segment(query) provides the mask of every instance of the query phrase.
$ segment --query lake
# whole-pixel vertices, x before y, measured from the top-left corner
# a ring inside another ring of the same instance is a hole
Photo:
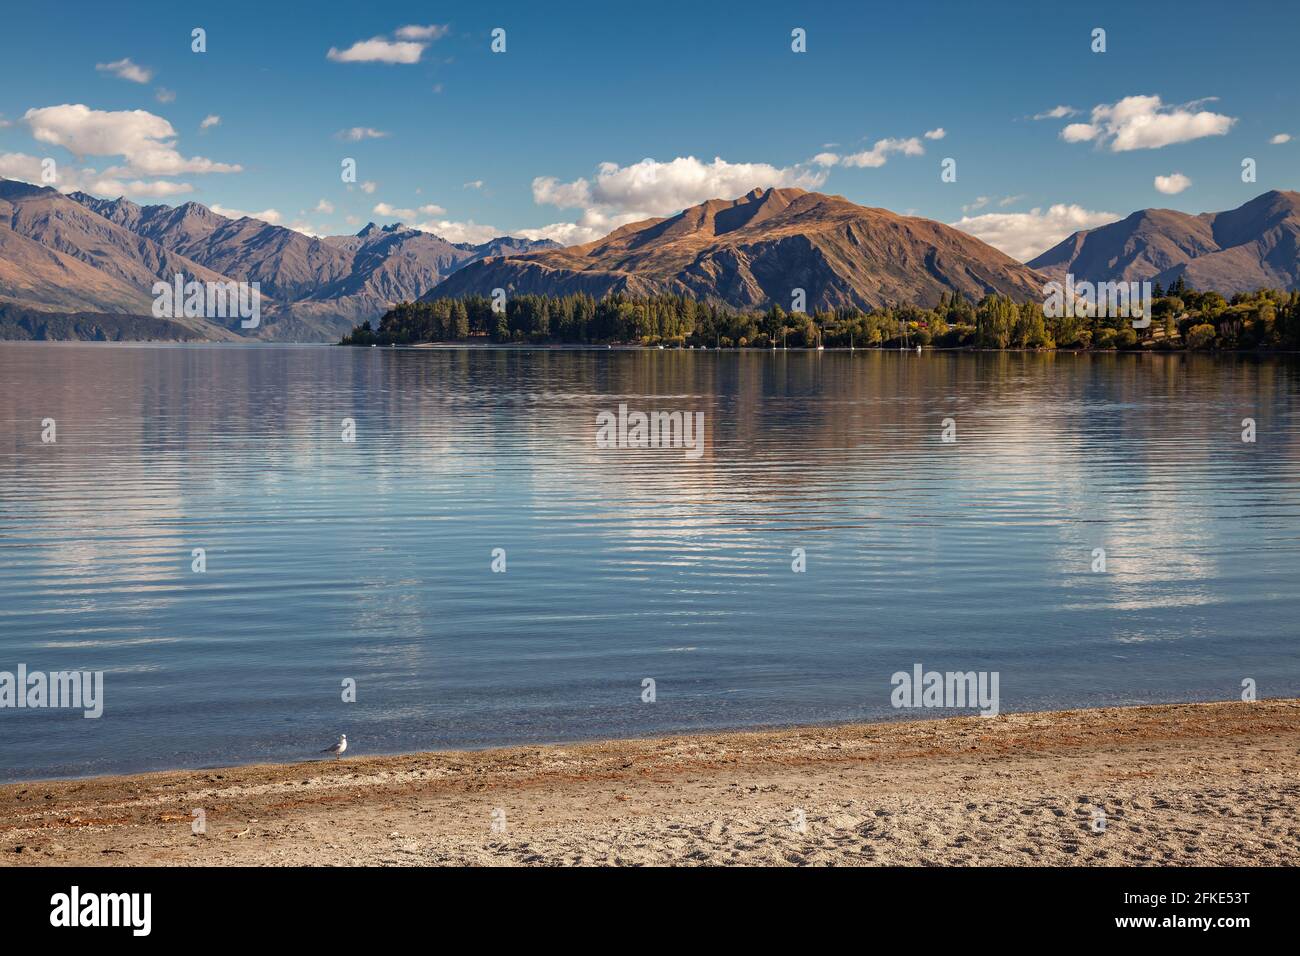
[[[1247,356],[522,350],[0,343],[0,671],[103,671],[103,716],[88,720],[75,708],[0,708],[0,781],[312,758],[344,732],[355,755],[778,725],[941,716],[958,711],[893,708],[891,675],[914,668],[998,673],[1002,711],[1240,698],[1246,678],[1265,696],[1300,696],[1300,361]],[[701,413],[702,448],[600,447],[596,419],[624,411]],[[1255,441],[1242,441],[1244,418],[1255,420]]]

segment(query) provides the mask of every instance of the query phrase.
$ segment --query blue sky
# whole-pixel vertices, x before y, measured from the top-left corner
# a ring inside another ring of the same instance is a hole
[[[803,185],[859,202],[955,223],[1018,256],[1033,254],[1072,231],[1151,205],[1198,212],[1231,208],[1269,188],[1300,188],[1300,86],[1295,80],[1300,4],[1261,2],[1112,4],[878,3],[520,3],[249,3],[236,1],[178,11],[175,3],[61,4],[55,21],[41,4],[10,4],[0,45],[0,174],[33,180],[42,157],[57,160],[61,187],[174,204],[190,199],[322,234],[354,232],[367,221],[409,221],[461,241],[505,232],[583,241],[628,221],[759,185]],[[807,53],[791,52],[791,29],[806,29]],[[207,32],[207,53],[190,52],[193,27]],[[341,160],[357,161],[357,184],[341,181]],[[506,30],[506,53],[490,52],[491,30]],[[1257,162],[1257,183],[1241,182],[1241,160]],[[1090,51],[1094,27],[1106,29],[1106,53]],[[956,182],[940,182],[940,163],[956,159]],[[1063,105],[1078,113],[1033,119]]]

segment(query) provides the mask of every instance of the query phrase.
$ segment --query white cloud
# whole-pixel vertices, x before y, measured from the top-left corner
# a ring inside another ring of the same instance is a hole
[[[374,213],[383,217],[407,220],[413,220],[420,216],[435,216],[444,215],[447,211],[442,207],[435,204],[428,204],[415,208],[408,208],[396,207],[384,202],[378,202],[373,209]]]
[[[155,197],[165,197],[190,193],[194,191],[194,187],[187,183],[180,183],[164,180],[159,180],[147,182],[137,180],[121,184],[121,193],[128,195]]]
[[[515,230],[511,235],[535,241],[548,239],[563,245],[575,245],[590,242],[601,237],[604,232],[574,223],[566,223],[560,222],[537,228]]]
[[[375,203],[373,211],[375,216],[384,216],[388,219],[399,219],[410,220],[417,219],[421,216],[441,216],[446,215],[446,210],[434,203],[430,203],[415,209],[392,206],[386,203]]]
[[[837,165],[840,161],[840,157],[836,154],[832,152],[824,152],[816,154],[812,159],[812,162],[823,167],[829,167]]]
[[[450,30],[450,25],[407,25],[397,29],[394,35],[401,39],[408,40],[437,40],[447,35]]]
[[[977,211],[988,206],[995,201],[991,196],[978,196],[974,201],[961,207],[963,214]],[[1006,196],[996,200],[996,204],[1000,207],[1005,207],[1013,204],[1024,198],[1024,194],[1017,194],[1015,195]]]
[[[1066,142],[1096,141],[1114,153],[1141,149],[1153,149],[1206,137],[1226,134],[1235,122],[1235,118],[1198,108],[1202,104],[1213,100],[1202,100],[1178,106],[1164,104],[1159,96],[1151,95],[1128,96],[1112,104],[1101,104],[1092,109],[1090,123],[1069,124],[1062,131],[1061,136]]]
[[[562,208],[574,208],[590,205],[592,201],[590,183],[585,179],[580,179],[570,183],[561,183],[556,177],[535,177],[532,183],[533,198],[536,203],[556,206]]]
[[[847,167],[862,167],[877,168],[885,165],[891,152],[911,156],[924,155],[924,148],[919,138],[911,137],[906,139],[887,138],[876,141],[871,149],[863,151],[843,157],[843,165]]]
[[[26,182],[35,185],[46,185],[42,180],[42,158],[20,153],[0,153],[0,177]]]
[[[731,163],[719,158],[707,164],[690,155],[663,162],[649,158],[628,166],[607,162],[599,164],[594,181],[582,178],[566,184],[551,177],[536,177],[532,183],[535,202],[567,208],[593,206],[604,207],[616,213],[634,212],[648,216],[668,215],[709,199],[738,197],[755,188],[786,187],[817,188],[825,181],[826,173],[799,166],[780,168],[767,164]]]
[[[155,92],[155,97],[158,102],[166,104],[175,101],[176,95],[174,91],[160,87]]]
[[[41,186],[49,185],[64,193],[80,190],[100,197],[115,198],[125,195],[144,197],[164,197],[194,192],[192,184],[164,180],[146,181],[140,180],[124,181],[115,177],[101,174],[92,168],[79,168],[73,163],[56,164],[57,181],[51,185],[43,180],[42,158],[20,153],[0,154],[0,177],[18,180]]]
[[[479,179],[464,183],[463,188],[482,190],[485,184],[483,180]]]
[[[0,128],[4,128],[12,126],[12,121],[6,120],[3,116],[3,114],[0,114]]]
[[[1067,125],[1061,132],[1061,137],[1064,141],[1072,143],[1090,141],[1096,138],[1100,132],[1098,128],[1091,124],[1078,123]]]
[[[113,62],[97,64],[95,68],[97,71],[110,73],[119,78],[142,84],[148,83],[151,79],[153,74],[152,70],[134,63],[130,58],[124,58]]]
[[[1035,115],[1031,118],[1035,120],[1054,119],[1060,119],[1077,115],[1080,111],[1072,107],[1065,105],[1059,105],[1049,110]]]
[[[940,127],[933,130],[928,131],[923,134],[926,139],[935,140],[941,140],[945,138],[946,132],[944,128]]]
[[[243,210],[227,207],[215,203],[210,206],[212,211],[231,219],[237,219],[248,217],[272,224],[279,224],[283,215],[277,210],[272,208],[257,212],[248,212]]]
[[[1290,142],[1292,138],[1290,134],[1280,133],[1273,136],[1270,140],[1270,144],[1275,145],[1281,145]]]
[[[593,208],[584,211],[575,222],[559,222],[532,229],[517,230],[511,234],[534,239],[549,238],[566,245],[592,242],[605,236],[622,226],[650,218],[644,212],[635,212],[611,214],[605,209]]]
[[[325,198],[320,199],[315,208],[316,212],[328,215],[334,213],[335,209],[334,205]]]
[[[510,236],[534,240],[550,239],[564,245],[571,245],[590,241],[604,234],[608,229],[593,234],[591,228],[573,223],[557,223],[537,228],[516,229],[507,231],[491,225],[448,220],[437,220],[418,223],[413,227],[421,231],[435,234],[448,241],[480,244],[492,239],[504,236]]]
[[[378,183],[372,181],[364,181],[359,185],[362,191],[367,194],[372,194],[376,191]]]
[[[503,235],[503,232],[490,225],[478,224],[472,221],[462,222],[447,220],[438,220],[419,223],[414,226],[418,230],[435,234],[451,242],[464,242],[478,244]]]
[[[340,130],[336,135],[337,138],[352,141],[359,141],[367,139],[375,139],[388,137],[390,133],[369,127],[354,127],[348,129]]]
[[[209,114],[200,122],[200,130],[205,130],[220,125],[221,121],[221,116],[214,114]]]
[[[767,164],[729,163],[719,157],[707,164],[690,155],[663,162],[648,158],[626,167],[610,162],[599,164],[594,179],[581,178],[565,184],[554,177],[538,177],[533,180],[533,196],[536,203],[584,210],[576,223],[556,223],[536,229],[517,231],[511,234],[535,238],[552,238],[567,244],[594,240],[625,224],[649,218],[672,215],[689,206],[711,199],[734,199],[756,188],[791,187],[814,189],[824,184],[828,171],[801,164],[782,168]]]
[[[343,51],[331,46],[326,57],[331,61],[344,63],[377,62],[392,64],[411,64],[418,63],[427,44],[420,42],[387,40],[381,37],[376,37],[366,40],[358,41]]]
[[[1180,173],[1176,172],[1167,176],[1157,175],[1154,180],[1154,186],[1160,193],[1172,195],[1180,193],[1192,185],[1191,179]]]
[[[202,157],[184,158],[175,148],[176,132],[167,120],[143,110],[125,111],[94,111],[82,104],[62,105],[28,110],[23,117],[38,142],[64,147],[76,155],[123,156],[128,166],[108,170],[104,175],[169,176],[190,173],[233,173],[243,171],[239,165],[217,163]]]
[[[1033,258],[1078,230],[1094,228],[1121,218],[1114,213],[1088,210],[1074,204],[1056,204],[1045,212],[1038,206],[1026,213],[988,213],[973,217],[964,217],[951,225],[997,248],[1022,262]]]

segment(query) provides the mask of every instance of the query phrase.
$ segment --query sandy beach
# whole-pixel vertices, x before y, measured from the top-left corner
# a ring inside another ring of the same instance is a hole
[[[379,757],[355,756],[298,763],[0,786],[0,865],[635,865],[642,864],[813,865],[1295,865],[1300,862],[1300,699],[1157,706],[884,723]],[[203,809],[206,834],[192,833],[195,808]]]

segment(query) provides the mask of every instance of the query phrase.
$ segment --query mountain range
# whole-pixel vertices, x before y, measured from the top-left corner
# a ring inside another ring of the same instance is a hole
[[[901,303],[933,304],[955,289],[976,300],[989,293],[1003,293],[1018,300],[1041,296],[1042,276],[971,235],[934,221],[856,205],[846,199],[792,188],[755,190],[735,200],[711,200],[689,208],[675,216],[628,224],[592,243],[543,251],[487,258],[468,264],[427,294],[426,298],[490,293],[496,287],[510,294],[544,293],[557,294],[682,294],[744,308],[764,307],[774,301],[789,309],[794,289],[804,289],[806,311],[852,306],[866,309]]]
[[[1167,209],[1146,209],[1134,213],[1123,220],[1075,234],[1027,263],[1031,267],[1057,280],[1072,273],[1077,281],[1158,281],[1166,288],[1182,277],[1190,287],[1229,295],[1267,287],[1291,290],[1300,288],[1300,191],[1269,191],[1228,212],[1193,215]]]
[[[806,311],[849,306],[869,309],[903,302],[928,306],[955,290],[974,300],[996,292],[1021,300],[1042,297],[1045,282],[1072,273],[1077,281],[1177,281],[1227,294],[1263,287],[1300,289],[1300,193],[1271,191],[1227,212],[1193,215],[1165,209],[1145,209],[1117,222],[1077,233],[1025,264],[948,225],[796,188],[756,190],[734,200],[711,199],[673,216],[627,224],[595,242],[574,246],[504,237],[480,244],[455,243],[404,225],[368,225],[355,235],[314,237],[248,217],[231,219],[193,201],[176,207],[111,200],[0,179],[0,337],[198,338],[333,341],[362,320],[376,320],[396,302],[506,291],[510,294],[681,294],[741,308],[791,307],[795,289],[804,289]],[[262,295],[262,325],[252,334],[239,329],[239,319],[152,319],[152,284],[179,274],[204,282],[257,281]]]
[[[551,247],[556,243],[502,237],[479,245],[448,242],[438,236],[398,224],[384,227],[369,224],[354,236],[312,237],[249,217],[231,220],[194,201],[178,206],[138,205],[123,198],[110,200],[0,179],[0,307],[54,312],[152,315],[152,284],[178,274],[203,282],[257,281],[261,292],[263,321],[256,336],[273,340],[333,341],[361,320],[379,318],[392,304],[417,298],[455,270],[478,258]],[[176,319],[205,338],[228,339],[239,320]]]
[[[748,308],[788,302],[793,288],[804,288],[808,310],[846,306],[872,308],[896,302],[932,306],[942,295],[955,289],[974,301],[993,291],[1020,300],[1044,297],[1043,284],[1072,272],[1076,281],[1158,281],[1167,288],[1181,277],[1193,288],[1231,294],[1265,288],[1300,289],[1300,192],[1269,191],[1228,212],[1193,215],[1165,209],[1145,209],[1117,222],[1077,233],[1023,265],[976,239],[940,223],[856,205],[842,198],[791,189],[756,190],[734,201],[708,201],[673,217],[630,224],[590,244],[500,257],[485,257],[459,270],[426,295],[425,299],[506,289],[508,293],[680,293]]]

